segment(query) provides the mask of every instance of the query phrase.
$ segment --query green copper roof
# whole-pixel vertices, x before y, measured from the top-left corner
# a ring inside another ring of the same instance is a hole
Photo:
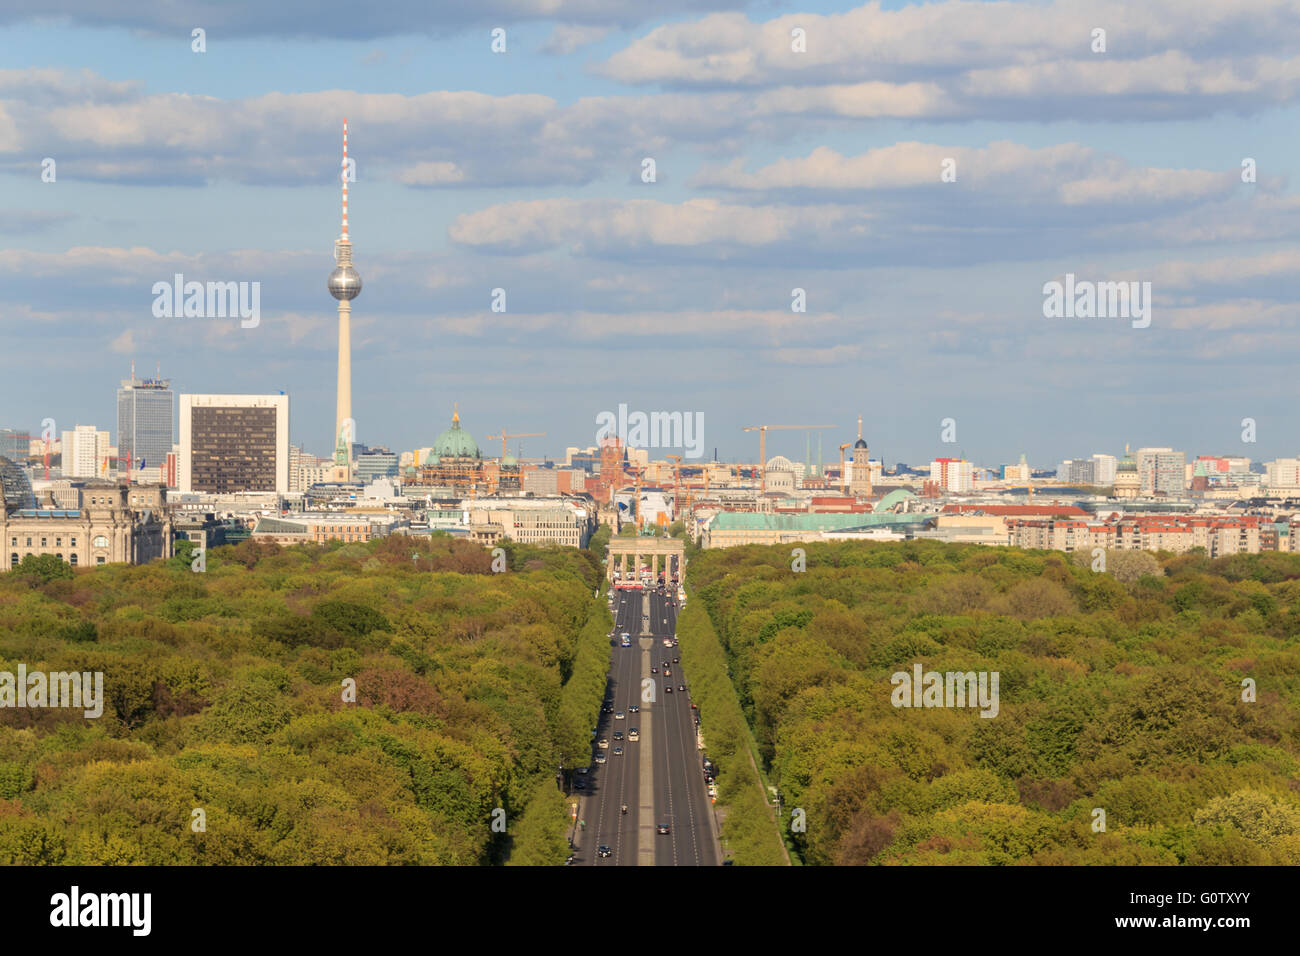
[[[712,520],[709,526],[711,530],[837,531],[861,527],[884,527],[909,524],[919,524],[935,515],[869,513],[865,514],[824,513],[810,514],[780,514],[741,512],[720,512]]]
[[[433,445],[433,455],[440,459],[451,458],[481,458],[481,454],[479,449],[471,435],[461,427],[458,420],[453,420],[451,427],[439,434]]]

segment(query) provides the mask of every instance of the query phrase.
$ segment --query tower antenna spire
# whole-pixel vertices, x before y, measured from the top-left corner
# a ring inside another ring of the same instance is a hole
[[[343,242],[349,242],[348,210],[348,126],[346,116],[343,121],[343,153],[341,178],[342,182],[342,233],[341,238]]]
[[[350,324],[351,302],[360,292],[362,287],[361,278],[352,265],[352,249],[349,237],[348,218],[348,190],[347,121],[344,117],[343,128],[342,195],[342,230],[340,238],[335,241],[334,254],[337,265],[328,278],[328,290],[338,302],[338,372],[336,425],[333,438],[335,450],[335,466],[332,480],[347,481],[352,478],[352,445],[356,437],[355,423],[352,417]]]

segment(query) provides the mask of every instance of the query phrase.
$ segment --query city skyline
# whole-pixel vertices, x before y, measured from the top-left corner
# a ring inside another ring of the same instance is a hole
[[[336,210],[338,117],[366,144],[356,170],[354,225],[366,235],[366,305],[352,322],[352,389],[358,441],[416,448],[439,430],[458,399],[470,423],[581,436],[600,412],[619,405],[705,414],[706,457],[752,458],[746,424],[831,418],[848,434],[861,407],[872,447],[909,463],[937,453],[942,420],[954,417],[967,457],[1012,462],[1025,450],[1042,463],[1129,443],[1237,453],[1243,417],[1258,422],[1258,459],[1296,454],[1290,369],[1300,357],[1295,305],[1300,213],[1295,194],[1295,84],[1272,65],[1300,38],[1300,21],[1290,3],[1261,0],[1241,17],[1232,5],[987,4],[978,17],[964,4],[680,3],[646,20],[631,3],[545,15],[513,1],[480,13],[443,3],[389,11],[353,33],[347,17],[284,21],[245,6],[206,26],[204,51],[192,48],[206,8],[177,3],[161,21],[109,2],[100,20],[60,1],[43,8],[49,22],[0,13],[12,57],[0,91],[8,151],[0,156],[8,208],[0,221],[3,413],[12,422],[71,421],[96,402],[94,376],[131,358],[172,369],[176,389],[199,393],[288,391],[296,397],[295,441],[313,447],[336,427],[336,340],[319,288]],[[154,317],[150,287],[179,273],[202,282],[260,283],[262,321]],[[1044,286],[1076,275],[1082,282],[1151,284],[1149,327],[1118,318],[1045,318]],[[797,454],[802,438],[772,436],[772,451]],[[1109,26],[1109,47],[1095,52],[1092,18]],[[806,32],[806,53],[790,48],[794,28]],[[495,28],[505,30],[506,53],[493,53]],[[1206,73],[1233,78],[1220,88],[1197,78]],[[953,42],[971,30],[988,44]],[[893,38],[884,56],[870,36]]]

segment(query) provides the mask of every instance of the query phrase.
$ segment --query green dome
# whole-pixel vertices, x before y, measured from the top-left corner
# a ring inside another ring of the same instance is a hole
[[[501,462],[502,467],[511,468],[516,467],[518,463],[516,458],[508,454]]]
[[[460,427],[458,411],[454,413],[451,427],[438,435],[433,445],[433,455],[439,459],[456,458],[481,458],[481,452],[470,434]]]

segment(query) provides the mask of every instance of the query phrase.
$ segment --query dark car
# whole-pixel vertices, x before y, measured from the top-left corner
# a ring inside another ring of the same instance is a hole
[[[665,823],[659,823],[656,828],[657,833],[661,835],[665,835],[670,833],[670,828],[669,824]]]
[[[598,849],[598,857],[605,858],[612,856],[612,852],[609,846],[605,845],[600,845]]]
[[[574,789],[581,790],[586,790],[586,782],[581,778],[577,778],[574,782]]]
[[[678,686],[678,690],[682,692],[685,692],[686,688],[685,690],[684,684],[679,684]]]
[[[652,674],[657,674],[658,672],[657,666],[656,668],[652,666],[651,671]]]
[[[680,658],[676,656],[672,658],[672,662],[675,663],[679,663],[680,659]]]
[[[639,705],[632,705],[628,707],[628,712],[633,713],[639,713]]]
[[[665,693],[672,693],[673,689],[671,685],[669,684],[664,687]]]

